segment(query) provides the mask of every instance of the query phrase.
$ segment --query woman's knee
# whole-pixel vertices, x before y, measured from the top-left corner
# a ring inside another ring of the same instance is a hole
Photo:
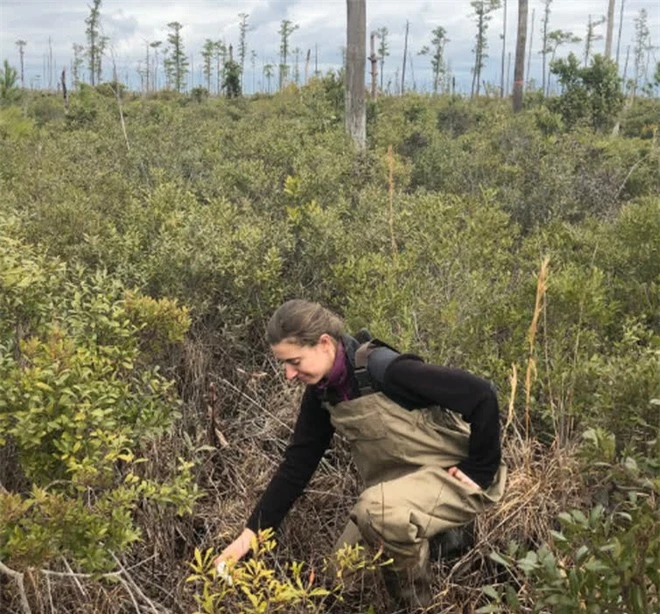
[[[351,517],[368,543],[376,544],[381,541],[388,542],[412,543],[418,541],[418,528],[411,521],[412,511],[408,506],[398,505],[396,501],[387,501],[384,497],[380,497],[374,492],[369,492],[373,489],[367,489],[359,498],[352,510]]]

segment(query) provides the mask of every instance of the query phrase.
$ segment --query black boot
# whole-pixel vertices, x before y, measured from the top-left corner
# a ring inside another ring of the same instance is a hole
[[[470,550],[474,545],[475,540],[474,535],[474,522],[465,525],[451,528],[436,535],[430,540],[430,553],[431,560],[438,562],[452,560],[461,556]]]
[[[412,560],[395,560],[393,564],[382,568],[382,574],[386,589],[399,611],[413,612],[420,608],[425,608],[431,605],[433,599],[431,567],[429,553],[429,544],[427,540],[421,543],[419,555]]]

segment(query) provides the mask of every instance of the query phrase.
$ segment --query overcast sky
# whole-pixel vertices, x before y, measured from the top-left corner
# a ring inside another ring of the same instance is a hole
[[[178,21],[183,24],[182,35],[187,55],[192,56],[195,84],[202,83],[200,50],[205,39],[222,40],[237,47],[239,12],[249,13],[248,48],[257,52],[255,75],[246,65],[245,90],[261,87],[263,63],[278,64],[280,20],[288,19],[299,26],[290,39],[291,49],[300,48],[302,58],[311,48],[313,58],[317,48],[319,69],[337,68],[342,62],[341,48],[345,43],[346,2],[341,0],[195,0],[184,2],[165,0],[104,0],[101,7],[102,29],[111,41],[120,79],[129,80],[133,87],[138,86],[137,65],[144,60],[146,42],[167,39],[167,22]],[[393,79],[402,62],[406,19],[410,22],[409,53],[413,53],[413,64],[406,67],[406,86],[421,89],[431,87],[430,59],[416,54],[430,39],[432,30],[439,25],[444,27],[450,40],[446,48],[446,56],[457,79],[457,87],[464,91],[469,89],[476,28],[471,13],[470,0],[367,0],[367,32],[384,26],[389,29],[390,56],[385,61],[385,83]],[[85,44],[85,19],[89,14],[89,0],[0,0],[0,62],[5,59],[18,68],[19,58],[16,40],[25,40],[25,86],[49,80],[46,61],[49,51],[49,38],[57,72],[70,65],[73,43]],[[589,14],[596,18],[607,13],[608,0],[553,0],[549,29],[569,30],[584,39]],[[627,47],[634,42],[634,18],[646,8],[653,46],[660,44],[660,0],[625,0],[620,64],[624,64]],[[499,84],[503,11],[495,11],[488,31],[489,55],[483,75],[484,80]],[[529,11],[535,10],[531,76],[540,80],[541,57],[538,53],[543,7],[541,0],[529,0]],[[508,0],[507,49],[514,56],[518,1]],[[621,0],[616,0],[616,9],[613,52],[616,48]],[[595,52],[604,51],[605,25],[596,31],[604,37],[595,43]],[[582,56],[583,43],[565,47]],[[104,67],[112,65],[107,59]]]

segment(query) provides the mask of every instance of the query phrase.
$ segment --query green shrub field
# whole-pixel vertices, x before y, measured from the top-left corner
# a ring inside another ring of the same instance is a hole
[[[357,152],[344,130],[343,85],[332,75],[273,95],[231,99],[160,93],[145,97],[81,85],[65,107],[55,95],[31,91],[0,106],[0,610],[4,612],[318,612],[385,612],[387,607],[376,564],[361,564],[359,584],[323,589],[323,562],[360,486],[343,441],[335,441],[306,492],[259,560],[280,591],[257,590],[258,573],[243,570],[242,591],[227,592],[216,579],[204,578],[209,547],[218,551],[234,537],[269,480],[290,435],[301,390],[286,384],[263,339],[265,322],[280,302],[296,296],[316,300],[341,313],[351,331],[367,326],[377,338],[429,360],[474,371],[495,381],[499,393],[510,488],[502,504],[477,522],[475,548],[456,558],[436,562],[436,612],[657,612],[660,607],[659,453],[660,393],[660,158],[657,99],[642,99],[602,120],[604,111],[575,110],[570,101],[531,101],[515,116],[505,100],[410,94],[369,102],[366,152]]]

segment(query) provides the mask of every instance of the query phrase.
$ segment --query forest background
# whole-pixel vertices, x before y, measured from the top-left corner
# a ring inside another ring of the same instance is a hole
[[[515,115],[495,87],[467,98],[447,92],[392,96],[378,90],[367,102],[367,147],[359,152],[344,129],[344,76],[341,70],[311,77],[304,86],[285,80],[277,94],[241,95],[239,62],[225,57],[220,96],[201,86],[190,91],[132,91],[117,80],[48,92],[21,88],[19,70],[5,62],[0,91],[0,607],[10,612],[212,612],[385,612],[383,591],[369,554],[352,552],[339,567],[358,570],[359,583],[322,576],[323,561],[360,488],[344,441],[337,440],[277,537],[278,547],[264,537],[251,561],[232,570],[234,585],[221,581],[210,568],[211,553],[235,536],[275,468],[290,435],[300,391],[286,385],[263,340],[264,325],[276,305],[295,295],[317,300],[343,314],[350,331],[366,326],[379,338],[435,362],[470,369],[495,381],[499,391],[510,488],[501,506],[476,522],[474,548],[436,561],[436,611],[654,612],[658,606],[660,539],[658,529],[658,287],[660,272],[660,160],[657,141],[659,77],[648,71],[624,82],[617,62],[600,54],[582,61],[568,55],[549,66],[562,91],[555,96],[528,83],[523,110]],[[88,47],[86,55],[92,73],[99,56]],[[639,49],[648,56],[649,31]]]

